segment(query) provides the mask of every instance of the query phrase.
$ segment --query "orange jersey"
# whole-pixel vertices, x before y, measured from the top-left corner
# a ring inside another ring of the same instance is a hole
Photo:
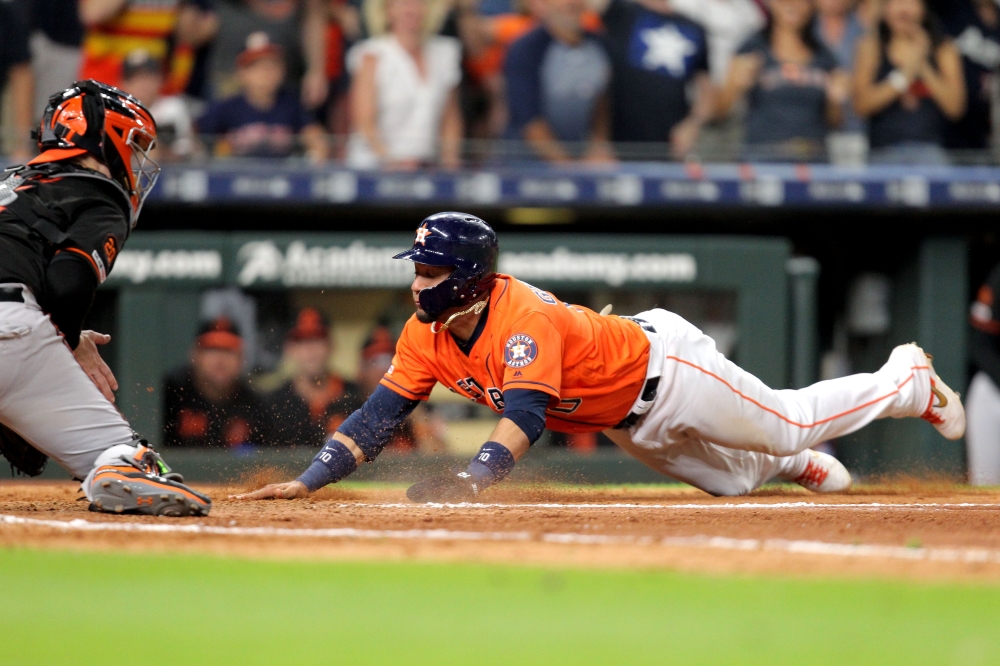
[[[617,425],[628,413],[644,384],[651,345],[642,329],[632,321],[613,316],[602,316],[584,307],[565,304],[551,294],[501,273],[491,293],[486,324],[466,357],[448,332],[432,333],[431,327],[411,316],[402,333],[393,362],[380,384],[407,398],[426,401],[436,382],[501,414],[504,406],[502,393],[508,389],[527,389],[541,391],[551,396],[546,412],[546,428],[561,432],[595,432]]]
[[[479,81],[500,73],[507,50],[512,43],[536,27],[539,23],[534,17],[523,14],[503,14],[485,19],[491,26],[493,42],[477,55],[466,57],[466,69],[473,78]],[[582,22],[585,29],[598,33],[603,27],[600,15],[595,12],[585,12]]]
[[[120,86],[123,62],[128,54],[137,49],[144,49],[154,58],[165,61],[169,54],[169,39],[175,30],[180,0],[130,0],[125,9],[106,23],[87,29],[82,46],[83,58],[80,78],[92,78],[111,85]]]

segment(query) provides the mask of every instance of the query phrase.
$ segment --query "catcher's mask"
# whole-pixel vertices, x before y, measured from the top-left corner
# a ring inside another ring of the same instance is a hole
[[[108,168],[113,181],[123,189],[129,198],[131,209],[130,225],[134,228],[144,202],[159,176],[160,166],[149,156],[156,144],[157,135],[156,124],[151,114],[139,100],[119,89],[93,80],[83,80],[50,98],[39,127],[34,134],[41,152],[30,164],[59,161],[86,154],[92,155]]]

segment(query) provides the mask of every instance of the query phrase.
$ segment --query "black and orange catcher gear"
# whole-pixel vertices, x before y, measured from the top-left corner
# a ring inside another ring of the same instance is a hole
[[[69,88],[50,97],[35,137],[41,152],[29,165],[59,161],[87,154],[92,155],[108,168],[113,181],[124,190],[131,204],[132,213],[130,223],[134,227],[143,204],[159,175],[160,167],[150,156],[157,137],[156,124],[151,114],[139,100],[119,89],[93,80],[77,81]]]

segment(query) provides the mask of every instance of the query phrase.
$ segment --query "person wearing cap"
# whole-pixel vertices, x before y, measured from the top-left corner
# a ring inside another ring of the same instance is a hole
[[[286,74],[284,49],[272,41],[267,33],[257,31],[248,37],[246,47],[237,59],[240,93],[231,98],[211,104],[197,123],[198,130],[203,136],[216,139],[216,154],[222,156],[287,157],[295,154],[299,140],[309,159],[316,163],[324,161],[327,154],[326,140],[322,128],[304,107],[295,91],[284,86]]]
[[[287,333],[283,358],[292,369],[292,379],[268,397],[266,411],[271,422],[270,439],[274,444],[292,446],[301,445],[319,447],[363,402],[359,387],[330,371],[328,365],[332,349],[328,325],[320,312],[313,308],[305,308],[299,312],[294,327]]]
[[[191,351],[190,364],[166,377],[164,381],[164,444],[169,446],[238,448],[266,443],[266,428],[263,419],[261,402],[242,375],[243,357],[243,341],[237,328],[225,317],[202,324]]]
[[[186,157],[191,154],[193,146],[193,122],[185,104],[178,96],[162,96],[161,91],[164,84],[164,62],[154,57],[146,49],[136,49],[128,54],[122,68],[123,75],[122,86],[124,90],[138,99],[149,109],[156,122],[159,140],[154,155],[158,160]]]

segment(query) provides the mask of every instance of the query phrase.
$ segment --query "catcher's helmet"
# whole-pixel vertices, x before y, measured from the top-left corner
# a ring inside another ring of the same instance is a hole
[[[454,266],[454,271],[444,281],[432,288],[421,290],[418,298],[421,309],[436,320],[450,308],[460,307],[470,304],[490,290],[495,282],[498,253],[498,244],[495,232],[489,225],[479,218],[468,214],[456,212],[442,212],[426,218],[417,229],[415,241],[412,248],[393,257],[433,266]]]
[[[132,212],[130,223],[134,227],[144,201],[158,178],[160,168],[150,157],[157,135],[155,122],[151,114],[136,98],[114,87],[92,80],[84,80],[50,97],[38,130],[35,134],[41,154],[28,164],[37,164],[62,160],[89,153],[109,168],[112,180],[124,190],[130,201]]]

